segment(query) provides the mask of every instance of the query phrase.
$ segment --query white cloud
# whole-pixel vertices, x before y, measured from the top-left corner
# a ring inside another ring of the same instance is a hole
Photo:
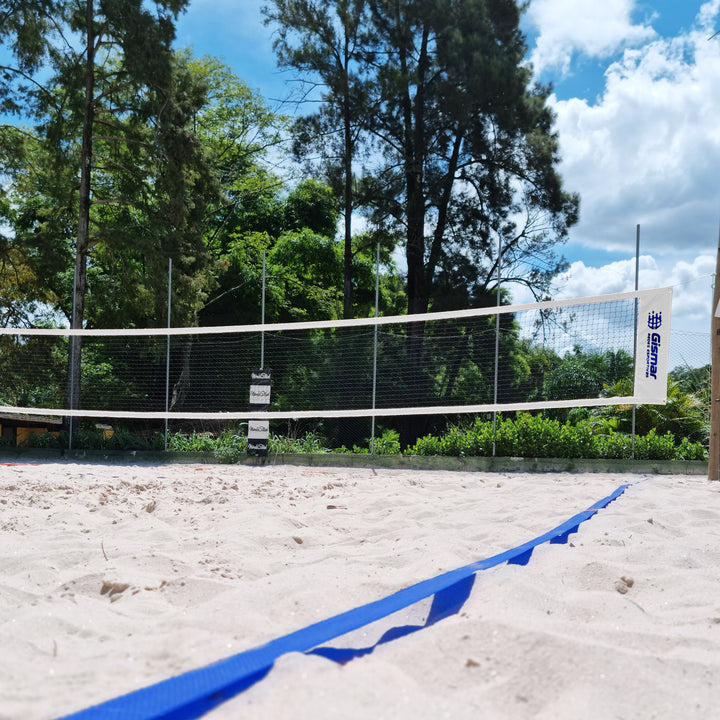
[[[706,254],[698,256],[690,261],[681,260],[673,263],[659,263],[653,256],[641,254],[638,263],[639,289],[670,286],[674,288],[674,304],[679,305],[682,310],[693,310],[708,314],[711,303],[711,295],[710,286],[715,269],[715,257]],[[556,290],[552,297],[568,298],[586,295],[631,291],[635,285],[635,271],[636,263],[634,258],[614,262],[598,267],[588,266],[582,261],[574,261],[566,271],[558,275],[554,283]]]
[[[635,285],[635,258],[615,262],[599,267],[586,266],[583,261],[577,261],[572,263],[567,271],[559,275],[554,282],[555,291],[552,297],[559,298],[569,298],[600,294],[622,292],[632,290]],[[646,255],[641,255],[639,259],[640,273],[643,281],[640,287],[657,287],[659,278],[658,268],[654,258]]]
[[[552,100],[556,113],[562,158],[561,171],[567,187],[581,194],[581,222],[571,232],[571,242],[634,254],[635,224],[640,223],[647,248],[655,255],[684,253],[686,257],[708,250],[715,242],[719,212],[720,128],[720,38],[708,42],[709,32],[720,8],[720,0],[714,0],[702,7],[697,26],[685,36],[673,39],[657,39],[642,48],[624,51],[622,58],[607,69],[605,91],[596,105],[579,98],[563,101]]]
[[[712,288],[716,259],[710,255],[701,255],[690,261],[659,262],[651,255],[641,254],[639,260],[639,289],[672,286],[673,292],[671,326],[670,367],[685,366],[698,367],[710,363],[711,345],[710,329],[712,304]],[[629,291],[635,288],[635,257],[598,266],[587,265],[582,261],[573,262],[567,270],[556,278],[551,295],[554,299],[576,298]],[[525,290],[512,288],[513,303],[532,302],[533,298]],[[578,329],[578,337],[583,334],[582,329]]]
[[[539,38],[530,58],[537,73],[550,69],[560,69],[564,74],[569,71],[571,59],[578,53],[595,58],[606,58],[623,48],[646,41],[656,35],[650,26],[643,24],[633,24],[631,16],[635,0],[532,0],[527,13],[528,20],[538,29]]]
[[[720,8],[720,0],[710,0],[702,5],[698,13],[698,24],[702,27],[708,29],[712,29],[714,25],[714,22]]]
[[[681,260],[673,263],[659,263],[651,255],[641,255],[639,259],[639,289],[672,286],[673,290],[671,345],[671,367],[683,365],[700,366],[710,362],[711,343],[710,329],[712,302],[712,286],[716,260],[712,255],[701,255],[690,261]],[[557,277],[552,297],[559,299],[628,291],[635,287],[635,257],[597,267],[590,266],[581,261],[573,262],[567,271]],[[514,298],[514,302],[530,301],[530,298]]]

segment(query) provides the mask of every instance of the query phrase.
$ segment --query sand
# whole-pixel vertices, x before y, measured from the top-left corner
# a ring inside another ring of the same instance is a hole
[[[720,485],[697,476],[490,473],[268,466],[61,463],[0,465],[0,719],[5,720],[51,720],[235,654],[436,575],[514,547],[541,535],[627,483],[635,483],[618,499],[581,526],[567,544],[539,546],[526,566],[504,564],[477,574],[472,593],[459,613],[344,665],[295,652],[281,657],[264,680],[204,716],[211,720],[238,718],[671,718],[716,718],[720,699]],[[374,643],[389,625],[421,620],[429,605],[421,603],[400,616],[356,631],[335,645],[362,646]]]

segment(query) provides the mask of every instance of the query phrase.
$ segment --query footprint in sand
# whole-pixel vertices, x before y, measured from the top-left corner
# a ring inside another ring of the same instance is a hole
[[[117,601],[122,594],[126,590],[130,587],[129,583],[103,581],[100,592],[101,595],[107,595],[110,599],[111,602]]]

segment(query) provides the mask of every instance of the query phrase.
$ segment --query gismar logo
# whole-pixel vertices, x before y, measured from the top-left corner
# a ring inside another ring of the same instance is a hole
[[[648,318],[648,327],[652,330],[656,330],[660,328],[662,324],[662,312],[656,312],[654,311],[649,313]]]
[[[657,381],[657,372],[659,351],[661,343],[661,335],[657,332],[650,332],[647,336],[646,365],[646,378],[651,377]],[[662,325],[662,312],[649,312],[647,324],[649,329],[654,331],[659,330]]]

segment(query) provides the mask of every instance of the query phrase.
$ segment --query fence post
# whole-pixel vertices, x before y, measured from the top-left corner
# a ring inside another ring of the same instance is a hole
[[[501,266],[502,244],[502,236],[500,235],[498,239],[497,280],[496,304],[498,311],[496,315],[495,349],[494,366],[494,380],[493,403],[497,406],[498,400],[499,362],[500,315],[499,310],[501,303]],[[492,457],[496,457],[497,410],[493,410],[493,432]]]
[[[266,251],[263,249],[262,262],[262,279],[261,302],[261,326],[264,326],[265,322],[265,312],[266,290]],[[264,369],[264,331],[261,329],[261,342],[260,365],[260,369]]]
[[[376,406],[377,370],[378,334],[378,326],[376,322],[374,332],[373,376],[372,397],[372,409],[375,410]],[[380,244],[377,242],[376,251],[376,277],[375,300],[375,317],[378,318],[379,292],[379,274],[380,252]],[[371,415],[371,455],[374,455],[375,425],[375,415]]]
[[[167,336],[166,359],[166,375],[165,410],[166,414],[165,419],[165,435],[164,448],[167,453],[168,447],[168,435],[169,429],[168,425],[169,401],[170,356],[170,335],[169,332]],[[167,312],[167,328],[170,329],[171,325],[171,304],[172,282],[172,258],[169,258],[168,271],[168,289]]]
[[[77,336],[71,334],[69,343],[70,353],[70,410],[74,410],[74,386]],[[71,328],[74,326],[76,317],[76,301],[77,279],[77,268],[75,268],[73,282],[73,294],[72,315]],[[72,451],[72,443],[74,431],[74,418],[72,413],[68,419],[68,428],[69,432],[68,445],[68,449]]]
[[[639,288],[639,258],[640,236],[640,223],[636,225],[635,283],[635,291],[637,292]],[[631,458],[635,460],[636,423],[636,405],[634,402],[632,406],[631,429]],[[639,299],[636,297],[634,303],[634,348],[633,357],[634,363],[637,363],[637,342]]]
[[[711,327],[711,345],[712,351],[711,368],[711,421],[709,443],[708,472],[708,480],[720,480],[720,315],[719,311],[720,301],[720,238],[719,240],[716,267],[713,299]]]

